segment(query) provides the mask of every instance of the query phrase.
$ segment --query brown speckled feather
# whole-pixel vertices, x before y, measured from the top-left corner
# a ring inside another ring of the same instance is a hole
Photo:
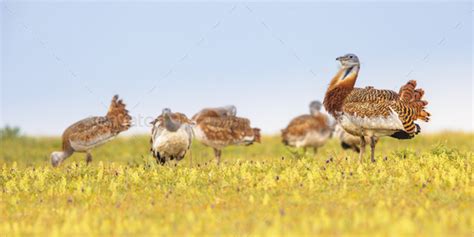
[[[400,89],[401,93],[400,96],[396,92],[387,90],[365,89],[355,89],[346,97],[343,111],[352,115],[357,114],[358,116],[367,117],[381,116],[388,117],[392,110],[397,113],[407,133],[412,134],[417,132],[415,122],[418,119],[422,119],[428,121],[430,114],[423,109],[429,103],[421,100],[423,93],[421,89],[415,91],[416,81],[410,81]]]
[[[222,114],[215,110],[211,109],[203,109],[192,117],[193,118],[191,119],[197,123],[199,123],[203,120],[208,117],[213,117],[215,118],[223,116]]]
[[[319,114],[315,116],[311,115],[302,115],[297,117],[290,121],[289,125],[284,129],[282,131],[282,136],[284,140],[289,136],[305,136],[309,132],[315,131],[316,132],[323,132],[331,129],[329,125],[329,119],[325,114]]]
[[[207,117],[218,117],[235,116],[236,110],[235,106],[224,106],[226,107],[206,108],[202,109],[202,110],[195,114],[192,118],[192,120],[197,122],[198,123]]]
[[[64,132],[62,137],[63,141],[63,151],[86,151],[104,143],[113,138],[121,132],[127,130],[131,125],[131,118],[128,113],[122,100],[118,100],[118,96],[114,96],[107,115],[102,117],[92,117],[81,120],[68,127]]]
[[[170,116],[173,120],[182,123],[193,124],[193,122],[189,119],[188,118],[185,114],[177,112],[173,113],[171,113]],[[159,115],[156,119],[151,122],[151,124],[154,124],[159,121],[159,122],[163,122],[163,116],[161,115]]]
[[[365,88],[354,88],[348,96],[345,101],[355,101],[372,102],[379,103],[383,101],[390,101],[397,100],[399,99],[399,95],[394,91],[390,90],[385,90],[375,89],[372,87],[367,87]]]
[[[416,81],[410,81],[400,89],[400,94],[390,90],[378,90],[371,87],[363,88],[335,88],[331,91],[327,91],[326,98],[333,96],[331,100],[328,99],[324,101],[327,110],[332,114],[337,117],[339,112],[343,112],[350,115],[369,118],[374,117],[388,117],[394,111],[397,113],[407,133],[412,134],[417,133],[416,125],[414,124],[415,120],[420,119],[428,121],[430,114],[424,109],[428,102],[421,100],[424,93],[421,89],[415,89],[416,85]]]
[[[255,129],[250,126],[250,122],[248,119],[236,117],[206,117],[197,125],[204,134],[207,140],[217,143],[223,146],[239,144],[244,144],[253,142],[260,138],[259,129]],[[251,137],[254,140],[246,140]]]
[[[105,117],[90,117],[77,122],[66,129],[63,135],[63,149],[66,150],[70,149],[77,150],[77,148],[73,148],[74,146],[93,147],[97,145],[101,144],[101,142],[111,138],[118,134],[118,131],[113,132],[113,126],[112,122]]]

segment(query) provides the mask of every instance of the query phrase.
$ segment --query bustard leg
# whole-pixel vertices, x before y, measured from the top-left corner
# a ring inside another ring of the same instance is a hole
[[[376,138],[375,136],[371,136],[370,139],[371,155],[371,161],[374,162],[375,162],[374,154],[375,152]]]
[[[191,168],[193,165],[193,161],[192,150],[189,150],[190,164]]]
[[[88,151],[86,155],[86,163],[89,164],[92,162],[92,156],[90,152]]]
[[[313,152],[315,157],[317,153],[318,152],[318,148],[317,147],[313,147]]]
[[[220,164],[221,158],[221,150],[219,149],[214,148],[214,152],[218,166]]]
[[[366,137],[362,136],[360,138],[360,144],[359,159],[360,164],[362,161],[363,156],[365,152],[366,142],[365,138]]]

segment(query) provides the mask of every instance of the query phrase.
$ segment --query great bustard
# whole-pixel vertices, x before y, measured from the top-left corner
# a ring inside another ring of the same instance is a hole
[[[320,111],[322,105],[320,101],[312,101],[310,104],[310,114],[304,115],[299,116],[291,120],[289,124],[286,128],[282,130],[282,140],[285,145],[292,146],[297,148],[302,147],[305,149],[309,147],[314,149],[314,153],[316,154],[318,148],[324,145],[329,138],[331,137],[332,129],[331,125],[329,121],[329,117]]]
[[[225,107],[205,109],[196,114],[193,118],[196,123],[194,130],[196,138],[205,145],[213,148],[217,163],[220,164],[222,149],[227,146],[234,145],[250,145],[256,142],[260,142],[260,128],[251,128],[249,119],[236,117],[236,110],[234,105]]]
[[[156,158],[158,163],[163,164],[169,160],[176,160],[178,161],[184,158],[192,143],[193,136],[192,125],[192,121],[187,118],[184,114],[175,112],[173,114],[169,108],[165,108],[160,116],[159,116],[151,123],[153,126],[150,142],[152,155]]]
[[[341,68],[331,81],[326,93],[324,101],[324,105],[326,109],[348,133],[360,137],[360,152],[359,159],[361,162],[365,149],[365,145],[366,141],[364,136],[370,136],[371,160],[375,162],[374,153],[377,138],[383,136],[389,136],[400,139],[410,139],[420,132],[420,127],[414,122],[419,119],[428,122],[430,114],[425,109],[427,101],[421,100],[425,92],[421,89],[416,89],[416,81],[412,80],[400,88],[399,93],[389,90],[379,90],[372,87],[360,88],[354,88],[355,83],[359,73],[360,65],[358,57],[353,54],[349,54],[336,58],[341,64]]]
[[[75,152],[85,152],[87,164],[92,161],[91,150],[96,147],[109,141],[114,138],[120,133],[129,129],[131,125],[131,117],[125,108],[125,104],[120,100],[118,99],[118,95],[115,95],[112,100],[110,107],[106,116],[96,117],[90,117],[79,121],[71,125],[63,132],[62,139],[62,151],[56,151],[51,153],[51,164],[56,167]]]

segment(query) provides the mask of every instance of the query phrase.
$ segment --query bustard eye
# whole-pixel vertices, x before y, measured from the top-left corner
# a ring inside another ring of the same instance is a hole
[[[348,57],[352,59],[354,57],[352,55]]]

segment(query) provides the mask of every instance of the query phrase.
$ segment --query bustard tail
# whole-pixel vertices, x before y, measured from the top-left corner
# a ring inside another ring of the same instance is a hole
[[[419,119],[424,121],[427,122],[429,121],[430,113],[425,110],[425,108],[428,103],[426,100],[422,100],[422,98],[424,94],[424,90],[420,88],[417,89],[416,86],[417,84],[415,80],[409,80],[405,85],[401,87],[399,92],[400,98],[402,101],[406,102],[408,106],[414,109],[414,120],[415,120]]]
[[[428,103],[427,101],[422,99],[424,94],[424,90],[420,88],[416,88],[417,84],[415,80],[410,80],[404,85],[400,88],[399,95],[400,100],[397,104],[398,109],[400,118],[403,121],[404,131],[400,131],[392,135],[392,137],[403,139],[409,139],[420,132],[420,126],[414,122],[419,119],[427,122],[429,121],[430,113],[425,109]]]
[[[253,128],[252,131],[253,129],[254,137],[254,141],[259,143],[261,142],[261,138],[260,129],[258,128]]]
[[[124,131],[130,128],[132,119],[125,107],[126,106],[121,99],[120,100],[117,94],[113,98],[111,103],[107,114],[106,117],[112,121],[113,123],[114,128],[118,129],[118,131]]]
[[[282,143],[285,145],[289,145],[288,136],[288,129],[284,128],[286,129],[282,129],[281,131],[282,137]]]

